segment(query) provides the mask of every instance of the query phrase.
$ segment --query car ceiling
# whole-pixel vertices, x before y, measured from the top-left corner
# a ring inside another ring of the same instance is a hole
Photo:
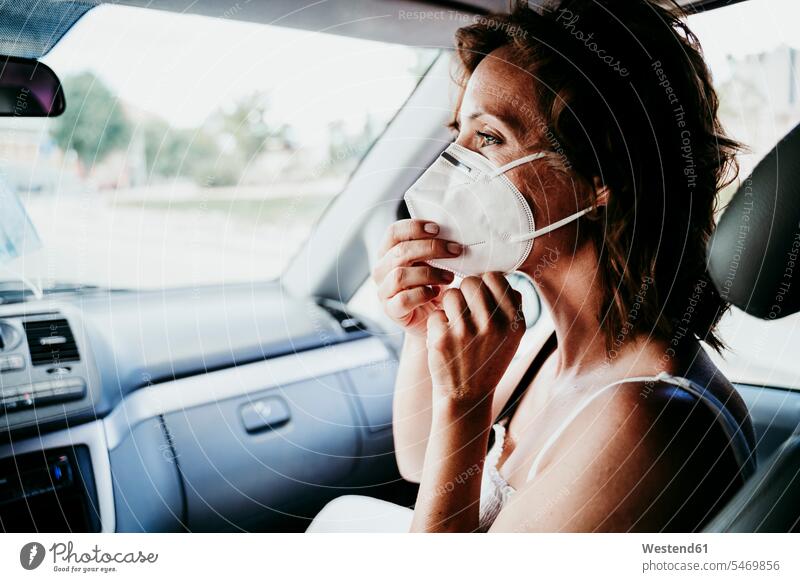
[[[217,0],[92,0],[28,0],[0,3],[0,54],[28,58],[38,58],[47,53],[85,12],[99,4],[115,4],[252,22],[416,46],[450,48],[455,30],[473,21],[476,15],[505,11],[510,4],[509,0],[233,0],[221,3]],[[736,3],[743,0],[677,0],[679,4],[694,10],[705,10]],[[551,0],[531,0],[531,4],[545,5]]]

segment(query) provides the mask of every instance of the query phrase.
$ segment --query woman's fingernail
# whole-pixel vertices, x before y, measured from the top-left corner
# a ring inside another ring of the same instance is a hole
[[[437,224],[433,223],[426,223],[424,226],[424,231],[430,234],[437,234],[439,231],[439,227]]]
[[[450,282],[454,279],[454,275],[452,272],[448,271],[444,271],[443,276],[444,277],[442,277],[444,281]]]
[[[457,255],[461,253],[461,245],[452,242],[447,244],[447,251],[454,255]]]

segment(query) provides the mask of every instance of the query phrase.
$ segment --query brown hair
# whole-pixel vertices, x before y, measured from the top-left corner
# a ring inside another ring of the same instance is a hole
[[[697,337],[719,350],[723,345],[713,330],[728,304],[721,298],[707,276],[705,248],[714,226],[714,214],[718,190],[734,180],[739,170],[734,157],[741,145],[725,135],[717,116],[718,100],[698,40],[682,19],[685,15],[677,5],[668,10],[649,0],[561,0],[540,12],[518,2],[509,13],[486,16],[456,32],[456,48],[465,81],[485,56],[497,48],[510,49],[515,64],[524,67],[536,81],[534,100],[540,119],[537,130],[546,135],[551,148],[568,162],[562,170],[590,185],[596,175],[610,191],[607,205],[589,225],[600,253],[603,296],[600,316],[609,349],[635,330],[671,339],[676,346],[683,337]]]

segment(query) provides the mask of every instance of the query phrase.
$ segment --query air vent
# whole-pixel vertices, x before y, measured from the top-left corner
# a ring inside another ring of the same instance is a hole
[[[31,360],[33,365],[57,365],[63,362],[76,361],[80,360],[78,349],[73,335],[68,323],[65,319],[47,319],[49,320],[27,321],[23,322],[27,337]]]

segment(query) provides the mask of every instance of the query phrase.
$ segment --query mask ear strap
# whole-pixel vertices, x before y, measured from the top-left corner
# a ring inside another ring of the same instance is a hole
[[[586,208],[540,229],[532,232],[519,235],[510,238],[509,242],[513,243],[531,240],[557,229],[577,219],[586,214],[594,208],[591,206]]]
[[[512,169],[521,165],[541,158],[546,156],[548,153],[543,151],[528,155],[508,163],[487,174],[488,177],[494,178]]]

